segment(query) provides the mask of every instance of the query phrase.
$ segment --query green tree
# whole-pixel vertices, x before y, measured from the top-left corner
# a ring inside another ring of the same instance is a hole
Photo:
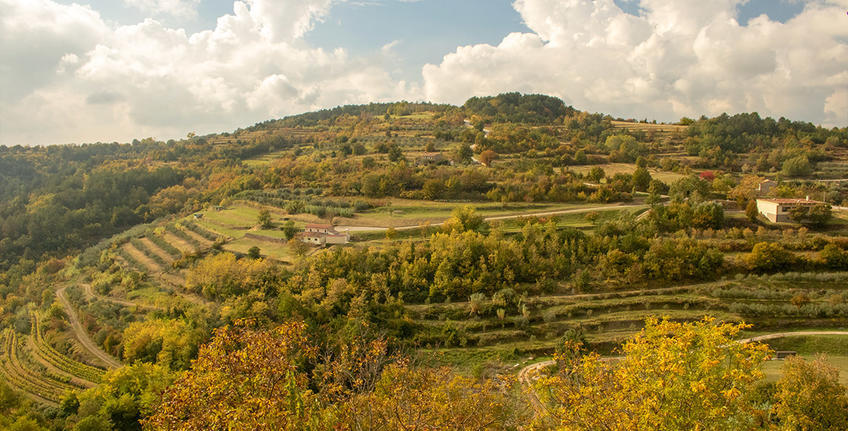
[[[286,239],[290,240],[295,237],[298,232],[298,230],[295,225],[294,221],[288,220],[283,224],[282,230]]]
[[[799,205],[793,208],[790,212],[790,218],[795,222],[813,227],[819,228],[824,226],[829,222],[832,217],[832,210],[829,204],[816,204],[814,205]]]
[[[469,146],[461,142],[456,148],[453,154],[453,160],[455,163],[462,164],[468,163],[471,159],[473,155],[473,152]]]
[[[650,174],[646,168],[642,167],[638,167],[633,174],[632,181],[634,186],[637,190],[643,192],[648,190],[652,179]]]
[[[600,183],[606,176],[605,171],[600,167],[596,166],[591,168],[587,176],[588,179],[595,183]]]
[[[258,217],[258,222],[260,226],[264,229],[268,229],[273,227],[272,218],[269,209],[260,209]]]
[[[391,162],[398,162],[406,160],[402,150],[397,144],[393,143],[389,146],[388,157]]]
[[[756,200],[749,200],[745,208],[745,214],[749,221],[753,223],[757,221],[759,215],[759,211],[757,205]]]
[[[783,163],[782,168],[783,174],[792,177],[810,176],[813,171],[813,167],[808,158],[804,155],[788,159]]]
[[[261,251],[259,247],[257,246],[252,246],[248,251],[248,257],[252,259],[260,259],[261,257]]]

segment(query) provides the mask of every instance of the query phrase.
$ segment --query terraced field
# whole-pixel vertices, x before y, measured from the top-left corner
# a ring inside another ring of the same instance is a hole
[[[475,356],[484,357],[508,352],[526,354],[546,354],[552,351],[562,333],[569,329],[581,328],[594,348],[602,353],[610,353],[622,341],[640,329],[647,316],[664,316],[676,320],[696,320],[708,315],[727,321],[743,321],[753,324],[753,331],[775,331],[802,328],[824,328],[843,329],[848,315],[848,273],[789,273],[770,276],[744,276],[740,279],[670,287],[570,295],[554,295],[520,298],[507,304],[490,299],[452,303],[406,305],[413,318],[413,323],[419,328],[418,343],[431,348],[441,348],[440,352],[461,362]],[[809,302],[800,306],[792,304],[792,298],[803,293]]]
[[[56,406],[66,392],[81,390],[95,385],[102,377],[104,371],[73,360],[61,354],[44,342],[38,327],[37,319],[33,318],[33,333],[28,340],[22,340],[13,329],[8,328],[3,331],[0,361],[0,372],[7,381],[35,401],[47,405]]]

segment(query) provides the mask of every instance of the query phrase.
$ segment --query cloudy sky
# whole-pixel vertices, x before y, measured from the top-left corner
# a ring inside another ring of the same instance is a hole
[[[0,145],[21,145],[127,140],[152,136],[163,139],[228,130],[295,113],[344,104],[406,99],[460,104],[469,97],[509,91],[534,92],[556,95],[577,108],[620,116],[673,121],[682,117],[753,111],[831,126],[848,126],[848,0],[228,0],[0,0]]]

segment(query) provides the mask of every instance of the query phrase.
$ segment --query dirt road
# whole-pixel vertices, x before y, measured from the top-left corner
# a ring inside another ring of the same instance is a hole
[[[86,349],[93,355],[99,359],[110,369],[118,368],[122,366],[121,362],[116,359],[98,347],[90,337],[79,321],[76,312],[67,298],[65,293],[66,285],[55,292],[57,297],[68,315],[71,322],[72,331],[85,349]]]
[[[631,208],[641,208],[646,206],[639,204],[617,205],[607,205],[581,208],[541,212],[514,214],[508,215],[487,217],[483,219],[487,222],[522,218],[527,217],[543,217],[567,214],[584,213],[595,211],[615,210]],[[340,232],[384,231],[388,229],[388,226],[335,226],[335,229]],[[419,224],[406,226],[394,227],[395,230],[404,230],[417,229],[423,226]],[[446,222],[430,223],[429,227],[436,227],[444,225]]]

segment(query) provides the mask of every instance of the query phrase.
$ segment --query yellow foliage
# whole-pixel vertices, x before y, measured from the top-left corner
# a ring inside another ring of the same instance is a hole
[[[537,390],[548,408],[537,424],[542,429],[549,427],[560,430],[735,430],[755,428],[753,409],[741,395],[750,384],[762,378],[761,364],[770,354],[766,345],[734,343],[733,339],[745,325],[720,324],[709,318],[691,324],[653,319],[646,321],[646,328],[623,346],[624,357],[617,361],[604,360],[595,353],[581,358],[561,357],[562,368],[556,375],[541,380]]]

